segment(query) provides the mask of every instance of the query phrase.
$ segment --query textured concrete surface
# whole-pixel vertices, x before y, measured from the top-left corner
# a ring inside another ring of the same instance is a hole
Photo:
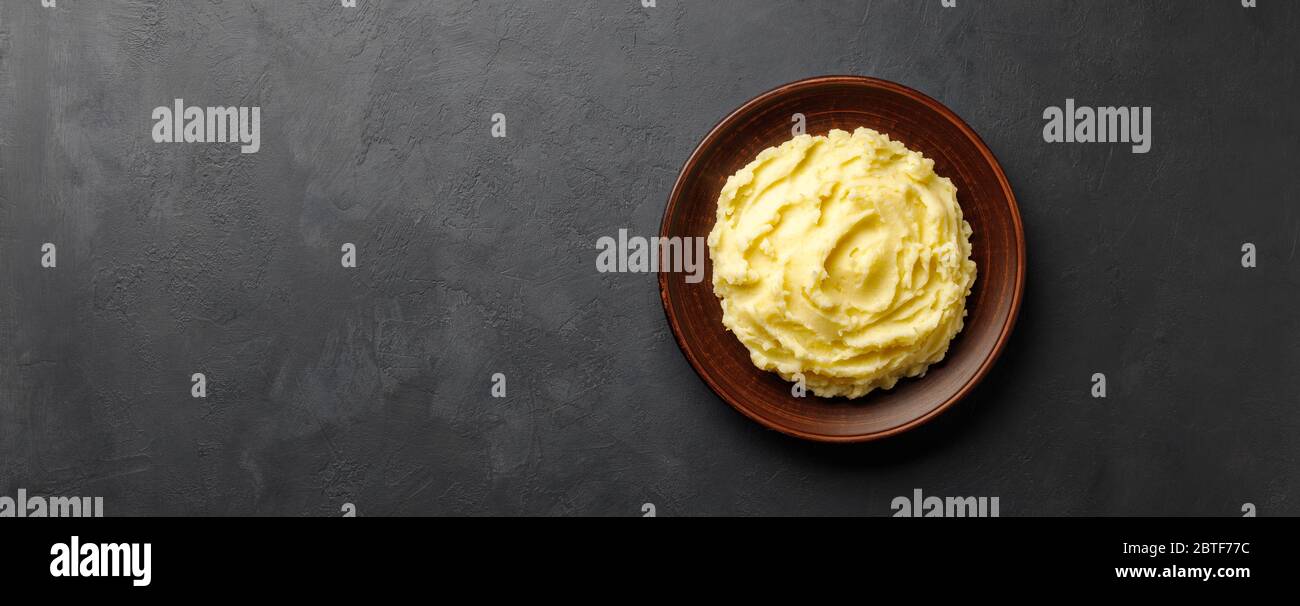
[[[658,0],[654,9],[632,0],[526,2],[359,0],[356,10],[326,0],[149,1],[4,0],[0,19],[0,492],[105,496],[108,515],[337,515],[348,501],[363,515],[460,514],[636,515],[650,501],[660,514],[890,514],[890,499],[921,487],[927,495],[1000,497],[1002,515],[1237,514],[1248,501],[1263,515],[1300,514],[1300,329],[1295,308],[1300,289],[1300,186],[1296,185],[1299,4],[1274,0],[1244,10],[1237,0],[965,0],[946,10],[935,0],[759,2]],[[1019,196],[1029,244],[1028,292],[1010,349],[975,395],[935,423],[902,438],[853,448],[808,444],[763,430],[721,403],[688,367],[666,328],[653,275],[597,274],[594,241],[621,228],[653,234],[678,167],[711,125],[747,98],[783,82],[825,73],[857,73],[900,81],[938,98],[963,116],[998,154]],[[1121,145],[1046,145],[1041,111],[1069,97],[1089,105],[1151,105],[1155,114],[1154,150],[1137,156]],[[242,156],[234,145],[155,145],[149,112],[179,97],[203,105],[260,105],[262,151]],[[359,268],[340,267],[342,242],[359,245]],[[1089,397],[1093,372],[1108,374],[1109,398]],[[207,373],[209,398],[189,397],[193,372]],[[493,372],[507,374],[508,399],[489,397]],[[58,244],[58,268],[40,268],[43,242]],[[1259,246],[1259,267],[1240,268],[1243,242]],[[508,138],[489,137],[490,115],[507,115]]]

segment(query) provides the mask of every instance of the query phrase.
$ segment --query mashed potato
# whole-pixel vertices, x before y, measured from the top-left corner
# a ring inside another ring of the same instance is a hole
[[[966,299],[977,277],[970,246],[971,229],[957,202],[955,185],[933,171],[933,161],[876,131],[859,127],[853,134],[834,129],[826,136],[801,135],[768,150],[729,178],[719,196],[716,223],[708,239],[715,295],[721,300],[724,324],[749,350],[753,364],[793,382],[801,375],[810,391],[819,396],[860,397],[878,388],[891,389],[900,378],[924,376],[928,366],[943,359],[954,336],[963,329]]]

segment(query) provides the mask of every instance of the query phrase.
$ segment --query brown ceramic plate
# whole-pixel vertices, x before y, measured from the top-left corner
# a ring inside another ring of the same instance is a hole
[[[963,213],[973,230],[972,253],[979,268],[976,283],[966,302],[968,313],[964,329],[952,343],[945,360],[931,367],[923,378],[901,380],[893,390],[879,390],[856,400],[791,395],[791,384],[752,365],[747,349],[722,325],[720,304],[712,291],[712,268],[707,259],[704,281],[688,284],[683,273],[660,272],[660,289],[667,319],[686,358],[705,382],[726,402],[761,425],[801,438],[831,442],[867,441],[898,434],[934,418],[970,392],[992,366],[1012,331],[1022,297],[1025,269],[1025,246],[1021,220],[1011,187],[995,157],[971,128],[944,105],[915,90],[888,81],[856,76],[827,76],[798,81],[769,91],[744,104],[711,130],[686,162],[672,190],[661,226],[661,236],[707,237],[714,224],[717,198],[727,178],[767,148],[791,139],[794,113],[804,114],[808,134],[824,134],[834,127],[848,131],[863,126],[877,130],[934,160],[936,172],[954,181]]]

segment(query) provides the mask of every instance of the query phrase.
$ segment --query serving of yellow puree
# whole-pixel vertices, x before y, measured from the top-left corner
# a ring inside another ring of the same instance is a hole
[[[768,148],[728,179],[719,197],[716,223],[708,238],[713,270],[713,290],[721,302],[724,324],[749,350],[753,364],[793,382],[801,375],[809,391],[820,396],[860,397],[878,388],[891,389],[900,378],[923,376],[929,366],[943,359],[954,336],[963,329],[966,299],[976,279],[976,266],[971,258],[970,227],[963,217],[952,181],[935,173],[933,161],[876,131],[860,127],[852,133],[834,129],[825,136],[799,135],[777,147]]]

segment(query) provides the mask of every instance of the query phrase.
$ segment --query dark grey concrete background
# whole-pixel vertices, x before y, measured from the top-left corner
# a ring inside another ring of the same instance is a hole
[[[643,502],[655,503],[658,514],[889,514],[892,497],[912,494],[998,496],[1003,515],[1237,515],[1248,501],[1263,515],[1300,514],[1300,321],[1300,188],[1297,184],[1300,4],[1275,0],[1244,10],[1238,0],[963,0],[947,10],[936,0],[797,2],[626,0],[528,2],[359,0],[356,10],[332,0],[147,1],[3,0],[0,20],[0,492],[104,496],[108,515],[339,515],[342,502],[355,502],[360,515],[463,514],[640,515]],[[652,235],[678,168],[710,126],[745,99],[783,82],[826,73],[870,74],[919,88],[962,114],[998,154],[1019,196],[1029,249],[1028,287],[1020,322],[1003,360],[971,398],[930,426],[882,443],[847,448],[804,443],[759,428],[718,400],[688,367],[666,327],[653,275],[597,274],[594,242],[623,228]],[[1123,145],[1047,145],[1041,140],[1042,110],[1071,97],[1086,105],[1153,105],[1154,149],[1136,156]],[[234,145],[155,145],[150,111],[179,97],[201,104],[262,107],[262,151],[242,156]],[[1109,375],[1109,399],[1088,397],[1094,371]],[[342,242],[359,245],[359,269],[339,266]],[[210,397],[191,399],[189,376],[206,372]],[[43,242],[59,245],[58,269],[39,267]],[[508,399],[488,397],[493,372],[507,374]],[[508,115],[508,139],[489,137],[490,115]],[[1259,246],[1258,269],[1239,266],[1244,241]]]

